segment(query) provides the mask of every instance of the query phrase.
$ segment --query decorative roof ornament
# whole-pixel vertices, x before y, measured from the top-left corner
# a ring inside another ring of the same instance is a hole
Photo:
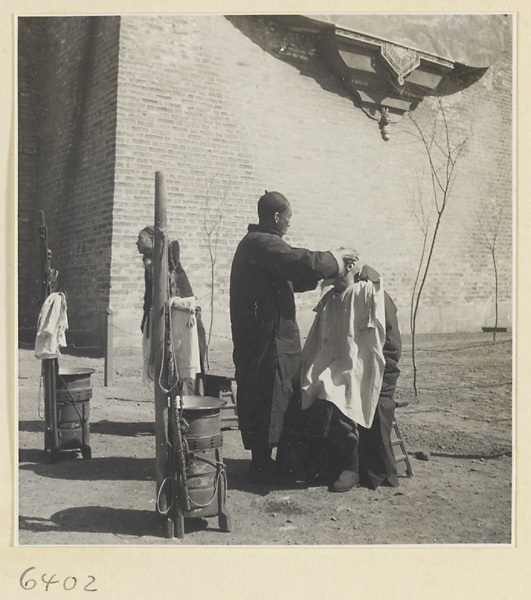
[[[387,42],[383,42],[381,48],[381,56],[387,63],[395,75],[399,86],[404,86],[405,82],[405,77],[422,65],[419,55],[415,50]]]
[[[378,121],[382,137],[386,142],[391,138],[390,125],[398,121],[408,112],[415,109],[425,96],[441,96],[455,93],[471,85],[485,73],[488,67],[482,68],[472,68],[410,47],[332,25],[327,27],[316,34],[316,47],[324,61],[339,78],[343,87],[349,94],[357,106],[361,108],[367,116]]]
[[[352,14],[277,15],[272,17],[285,31],[306,36],[330,71],[336,75],[341,85],[356,105],[369,117],[377,121],[384,140],[390,140],[392,124],[400,120],[407,113],[415,109],[425,96],[445,96],[460,92],[480,79],[501,54],[507,42],[507,15],[480,14]],[[280,53],[285,55],[285,43]]]

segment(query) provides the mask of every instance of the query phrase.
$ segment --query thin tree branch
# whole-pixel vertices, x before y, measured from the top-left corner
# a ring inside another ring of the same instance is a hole
[[[421,255],[413,287],[410,311],[410,321],[412,340],[413,386],[416,397],[418,393],[417,384],[417,372],[415,352],[415,344],[416,322],[422,296],[430,268],[443,215],[450,197],[457,174],[456,169],[457,162],[465,145],[466,139],[456,146],[457,150],[454,157],[451,147],[449,125],[441,98],[438,98],[438,109],[433,121],[433,126],[431,130],[431,141],[427,140],[426,136],[415,119],[409,115],[415,126],[425,150],[429,165],[431,174],[433,201],[437,216],[426,257],[426,248],[428,244],[428,227],[425,233]],[[439,115],[443,121],[442,134],[444,143],[440,143],[436,140],[437,132],[437,126]],[[435,150],[442,155],[440,167],[437,166],[434,154]],[[439,174],[439,167],[445,175],[444,180]],[[441,193],[443,198],[438,198]]]

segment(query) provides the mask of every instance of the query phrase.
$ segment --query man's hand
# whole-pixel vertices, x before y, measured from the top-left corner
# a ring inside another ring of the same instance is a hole
[[[352,264],[356,265],[359,259],[359,254],[354,249],[342,247],[332,252],[338,264],[338,276],[344,277],[347,271],[347,264]]]
[[[341,269],[340,275],[344,276],[346,272],[346,266],[349,264],[354,267],[355,272],[358,272],[358,267],[359,255],[357,251],[351,248],[341,248],[336,251],[342,259],[343,269]]]

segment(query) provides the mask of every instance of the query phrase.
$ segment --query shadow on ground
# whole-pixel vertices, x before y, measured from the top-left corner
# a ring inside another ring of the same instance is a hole
[[[468,460],[479,460],[481,459],[486,460],[497,459],[505,457],[512,457],[512,453],[511,449],[506,451],[488,455],[484,454],[457,454],[436,452],[432,452],[431,455],[435,457],[451,458],[455,459]],[[413,452],[408,453],[413,456],[417,453]]]
[[[153,422],[123,422],[104,420],[90,423],[90,432],[97,434],[125,436],[150,435],[155,435],[155,426]],[[40,421],[35,420],[31,421],[19,421],[19,431],[33,433],[44,432],[45,426],[45,420]]]
[[[58,479],[94,481],[95,480],[107,480],[111,481],[128,480],[148,481],[154,479],[155,467],[155,458],[110,457],[96,458],[88,460],[75,460],[77,453],[69,452],[62,452],[57,463],[44,464],[44,453],[40,453],[41,463],[25,464],[21,465],[20,469],[32,471],[39,476]],[[35,450],[21,450],[21,462],[25,462],[29,458],[23,454],[27,451],[31,457],[35,458]]]
[[[224,463],[226,467],[228,482],[228,489],[240,491],[261,496],[267,496],[273,490],[297,490],[306,489],[307,485],[289,478],[289,477],[282,481],[276,481],[273,483],[255,483],[250,481],[248,476],[249,460],[224,458]]]
[[[45,420],[33,420],[31,421],[19,421],[19,431],[24,432],[36,433],[40,432],[44,432],[45,426]]]
[[[153,422],[121,422],[102,420],[101,421],[91,424],[90,428],[92,433],[108,435],[128,436],[147,435],[155,435],[155,426]]]
[[[31,531],[35,532],[54,531],[92,533],[137,536],[164,536],[164,521],[153,511],[126,509],[118,509],[100,506],[90,506],[72,508],[57,512],[51,516],[49,520],[21,515],[19,519],[19,527],[21,531]],[[190,533],[207,529],[209,524],[205,518],[185,519],[185,533]]]

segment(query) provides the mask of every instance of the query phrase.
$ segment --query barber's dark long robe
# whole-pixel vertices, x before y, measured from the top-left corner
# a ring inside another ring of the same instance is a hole
[[[331,252],[315,252],[300,248],[292,248],[275,232],[264,230],[256,225],[250,225],[247,234],[239,244],[233,260],[230,285],[230,305],[239,423],[245,448],[250,450],[278,444],[287,415],[287,410],[300,402],[300,373],[301,347],[298,327],[296,322],[294,293],[315,289],[319,280],[337,276],[339,263]]]

